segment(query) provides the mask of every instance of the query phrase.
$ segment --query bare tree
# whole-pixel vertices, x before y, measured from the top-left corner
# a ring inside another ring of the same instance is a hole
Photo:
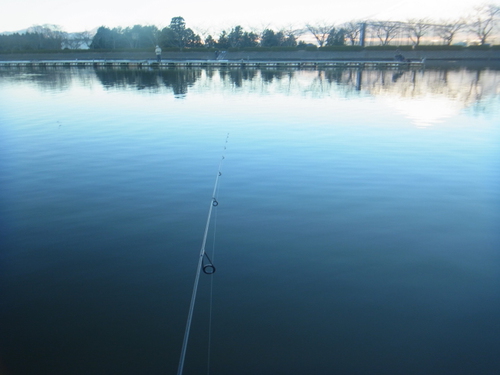
[[[438,36],[444,41],[445,45],[451,45],[453,40],[458,32],[464,29],[466,25],[465,19],[460,19],[456,20],[440,21],[441,25],[435,26],[435,31]]]
[[[360,22],[356,21],[351,21],[342,25],[342,29],[346,30],[345,31],[345,35],[346,39],[350,42],[351,45],[355,45],[358,40],[359,42],[360,33],[361,29],[360,26]]]
[[[401,24],[399,22],[385,21],[379,22],[373,22],[370,24],[376,36],[380,42],[383,46],[389,45],[392,40],[396,37],[401,28]]]
[[[34,25],[29,28],[28,27],[28,32],[35,33],[36,33],[45,38],[48,38],[59,39],[63,40],[66,34],[59,25],[45,24],[43,25]]]
[[[306,27],[309,32],[314,36],[318,43],[320,47],[323,47],[326,42],[329,35],[331,31],[335,29],[335,26],[332,24],[324,22],[320,22],[322,23],[312,24],[306,24]]]
[[[478,37],[480,45],[484,45],[487,41],[493,31],[495,27],[498,22],[500,14],[500,7],[496,5],[492,4],[484,4],[474,8],[475,13],[470,17],[470,21],[469,26],[470,30]]]
[[[83,39],[84,37],[83,32],[79,32],[75,33],[67,34],[64,43],[69,49],[79,49],[83,46],[84,42]]]
[[[421,39],[431,27],[428,19],[411,19],[406,22],[406,27],[408,35],[414,46],[419,46]]]
[[[80,45],[80,42],[72,37],[70,34],[65,34],[64,37],[61,47],[64,49],[78,49]]]
[[[201,39],[204,40],[208,37],[208,36],[213,34],[213,32],[211,32],[210,28],[202,26],[196,26],[192,28],[194,32],[195,33],[199,35],[200,35]]]
[[[271,23],[267,22],[260,22],[259,24],[248,26],[248,31],[258,36],[257,40],[260,44],[261,38],[265,30],[269,30],[272,29]]]
[[[46,43],[47,39],[51,40],[56,43],[50,43],[54,47],[61,48],[62,43],[66,37],[66,34],[59,25],[45,24],[43,25],[34,25],[30,27],[27,31],[38,35],[38,44],[37,48],[42,48],[46,47]]]
[[[297,28],[296,25],[292,24],[288,24],[280,27],[278,29],[277,33],[282,35],[283,37],[283,42],[282,46],[289,47],[295,47],[300,36],[307,32],[304,28]]]
[[[307,30],[306,29],[297,27],[295,24],[288,24],[279,28],[279,31],[283,32],[283,34],[287,37],[294,37],[297,39],[301,36],[307,32]]]

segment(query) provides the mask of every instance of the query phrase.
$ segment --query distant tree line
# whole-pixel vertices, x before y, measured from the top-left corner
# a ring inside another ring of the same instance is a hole
[[[155,26],[143,26],[137,25],[131,28],[116,28],[110,29],[103,26],[98,29],[90,46],[93,49],[149,48],[154,45],[158,45],[163,48],[216,48],[221,49],[259,47],[297,47],[299,43],[297,39],[297,33],[292,30],[288,31],[275,31],[271,29],[266,29],[261,33],[246,31],[239,25],[229,30],[223,30],[216,39],[210,34],[203,38],[187,27],[183,17],[174,17],[168,26],[160,30]],[[330,42],[344,45],[344,38],[338,38]]]
[[[491,38],[499,31],[500,21],[500,6],[492,4],[484,4],[474,8],[474,12],[466,19],[462,18],[454,20],[443,20],[437,23],[433,22],[427,18],[417,19],[410,19],[405,22],[389,21],[384,22],[378,21],[366,22],[367,32],[372,40],[378,41],[380,45],[385,46],[392,44],[395,40],[400,42],[400,38],[407,38],[412,46],[416,46],[420,45],[424,37],[431,35],[440,39],[444,45],[450,46],[455,40],[460,33],[466,33],[476,40],[475,44],[483,46],[488,44]]]
[[[56,50],[61,49],[64,38],[64,34],[57,29],[41,26],[34,26],[25,33],[22,34],[18,33],[7,35],[0,34],[0,51],[31,50]]]
[[[160,29],[155,26],[145,26],[137,25],[125,28],[108,28],[102,25],[93,36],[90,32],[74,33],[65,33],[56,27],[36,26],[31,28],[24,34],[0,35],[0,51],[77,49],[86,48],[101,50],[130,49],[150,49],[157,45],[163,48],[188,49],[201,48],[224,49],[259,48],[295,48],[345,46],[365,46],[365,42],[382,46],[397,45],[407,45],[418,46],[431,37],[440,39],[442,45],[452,45],[461,33],[467,33],[473,37],[478,45],[487,45],[500,28],[500,6],[492,4],[484,4],[475,8],[467,19],[432,21],[428,19],[410,19],[404,22],[386,21],[350,21],[339,26],[328,23],[307,24],[301,28],[285,28],[278,30],[267,28],[261,31],[247,31],[238,25],[215,36],[207,33],[202,37],[187,26],[183,17],[174,17],[166,28]],[[315,44],[307,43],[306,34]]]
[[[93,37],[92,33],[88,31],[75,33],[68,33],[63,31],[56,25],[31,26],[25,33],[0,34],[0,51],[24,51],[47,50],[60,50],[65,48],[70,49],[88,48],[92,41]]]

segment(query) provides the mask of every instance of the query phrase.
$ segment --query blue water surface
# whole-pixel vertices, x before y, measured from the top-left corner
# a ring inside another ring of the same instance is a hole
[[[0,362],[5,374],[174,374],[177,369],[197,263],[219,163],[225,156],[206,248],[218,270],[212,277],[202,274],[184,370],[185,374],[496,374],[500,373],[500,188],[500,72],[493,70],[358,71],[354,70],[187,70],[49,69],[0,69]]]

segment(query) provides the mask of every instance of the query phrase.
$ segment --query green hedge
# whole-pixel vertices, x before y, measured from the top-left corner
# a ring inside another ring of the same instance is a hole
[[[343,45],[345,46],[334,46],[320,47],[319,46],[318,51],[332,52],[355,52],[362,51],[364,47],[358,46],[354,46],[348,45],[350,46]]]
[[[227,51],[230,52],[284,52],[297,51],[297,47],[245,47],[243,48],[228,48]]]
[[[449,45],[451,46],[443,45],[420,45],[415,48],[415,50],[422,51],[456,51],[463,50],[465,46],[455,45]]]
[[[377,45],[373,46],[367,46],[366,45],[365,50],[372,51],[380,51],[395,50],[399,49],[400,51],[411,50],[411,46],[398,46],[388,45],[386,46]]]
[[[96,50],[82,50],[60,49],[56,50],[46,49],[11,49],[7,50],[0,47],[0,54],[21,54],[25,53],[34,54],[40,54],[55,53],[62,54],[60,53],[67,54],[75,54],[86,53],[90,51],[98,51]]]
[[[490,50],[492,47],[489,45],[477,45],[475,46],[468,46],[467,48],[470,50]]]
[[[398,50],[402,52],[409,51],[459,51],[463,50],[480,51],[496,51],[500,50],[500,45],[472,46],[468,46],[453,45],[449,46],[443,45],[420,45],[416,47],[409,45],[397,46],[393,45],[385,46],[367,46],[364,48],[360,46],[337,46],[319,47],[311,45],[296,47],[258,47],[236,48],[228,48],[227,51],[232,52],[287,52],[304,51],[314,52],[318,51],[323,52],[357,52],[365,50],[368,51],[394,51]],[[147,49],[90,49],[82,50],[78,49],[44,50],[40,49],[34,50],[10,50],[2,49],[0,45],[0,54],[29,53],[37,54],[54,53],[75,54],[96,52],[97,53],[128,52],[132,53],[143,52],[148,52],[154,55],[154,50],[149,48]],[[174,52],[214,52],[218,50],[225,50],[218,48],[207,48],[203,47],[179,49],[179,48],[172,47],[168,48],[163,48],[163,53]]]
[[[495,45],[491,46],[487,45],[483,46],[472,46],[450,45],[451,46],[443,45],[421,45],[414,47],[410,45],[398,46],[389,45],[391,46],[368,46],[364,48],[367,50],[381,50],[379,51],[387,50],[391,50],[410,51],[414,50],[421,51],[449,51],[472,50],[479,50],[483,51],[492,50],[496,50],[500,49],[500,45]]]

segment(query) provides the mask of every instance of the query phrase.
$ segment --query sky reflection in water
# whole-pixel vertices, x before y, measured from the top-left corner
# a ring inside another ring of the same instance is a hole
[[[175,373],[210,193],[227,132],[230,136],[218,198],[211,373],[244,374],[390,374],[497,373],[500,369],[498,336],[499,292],[500,155],[499,100],[500,74],[494,70],[443,69],[422,71],[342,70],[311,71],[227,70],[0,69],[0,215],[3,228],[1,262],[1,361],[12,374]],[[206,371],[207,326],[209,281],[203,277],[186,364],[186,374]]]

